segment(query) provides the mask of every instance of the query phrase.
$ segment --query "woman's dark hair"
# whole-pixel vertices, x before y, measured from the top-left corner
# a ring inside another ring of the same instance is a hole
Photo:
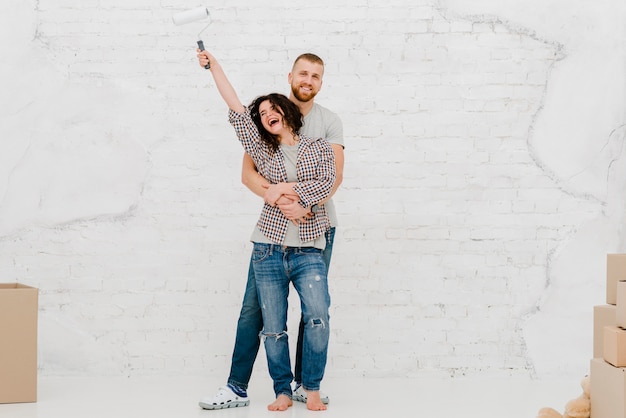
[[[266,143],[273,152],[278,151],[280,143],[279,137],[268,132],[262,125],[259,110],[260,104],[267,100],[280,112],[283,117],[285,124],[291,129],[294,134],[298,134],[303,124],[302,119],[302,115],[297,105],[292,102],[284,95],[277,93],[270,93],[270,94],[258,97],[250,104],[249,108],[252,119],[259,131],[262,141]]]

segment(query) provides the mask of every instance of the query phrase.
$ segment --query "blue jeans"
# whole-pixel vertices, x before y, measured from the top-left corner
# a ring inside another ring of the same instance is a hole
[[[294,379],[297,384],[302,384],[302,360],[303,340],[305,324],[301,316],[298,335],[296,351],[294,373]],[[328,274],[333,249],[335,230],[335,226],[325,233],[326,244],[323,255]]]
[[[290,362],[287,328],[287,319],[289,286],[292,282],[301,300],[302,318],[305,324],[303,340],[302,366],[302,384],[305,390],[317,391],[320,387],[326,364],[330,331],[329,319],[330,296],[328,291],[327,270],[321,250],[310,247],[284,247],[280,245],[255,243],[252,258],[258,293],[263,319],[263,329],[260,334],[265,346],[269,371],[274,383],[274,390],[277,397],[282,394],[292,397],[291,383],[293,379]]]
[[[249,266],[248,277],[240,314],[237,325],[235,344],[233,351],[229,376],[227,383],[247,389],[260,344],[259,335],[263,327],[263,322],[261,310],[258,300],[254,271],[251,258]],[[304,323],[301,319],[295,359],[295,382],[302,383],[302,350],[304,331]],[[328,271],[330,263],[334,241],[335,227],[332,227],[326,234],[326,246],[323,252],[324,260]]]

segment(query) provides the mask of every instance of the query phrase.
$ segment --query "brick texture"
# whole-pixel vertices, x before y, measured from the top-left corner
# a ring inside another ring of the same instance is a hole
[[[328,374],[363,376],[460,376],[479,373],[525,375],[587,363],[588,354],[573,357],[533,353],[528,343],[553,333],[548,327],[528,337],[527,320],[545,307],[550,294],[570,295],[558,261],[580,238],[596,239],[598,254],[620,249],[624,231],[607,227],[607,217],[626,213],[604,191],[625,191],[623,180],[613,175],[625,165],[623,129],[605,137],[601,126],[589,134],[605,145],[593,161],[605,178],[584,191],[552,168],[535,148],[536,122],[549,98],[555,71],[568,62],[567,42],[545,36],[537,29],[494,17],[453,13],[444,2],[413,0],[288,3],[236,3],[220,0],[209,3],[211,22],[202,35],[205,44],[220,60],[244,102],[269,91],[288,92],[287,75],[294,57],[309,50],[327,61],[324,86],[317,100],[343,118],[346,147],[345,180],[335,199],[340,219],[330,275],[332,298],[332,332]],[[226,118],[226,110],[207,72],[196,64],[195,41],[205,22],[174,26],[171,15],[196,5],[178,0],[40,0],[33,2],[2,0],[0,46],[7,52],[0,67],[3,96],[0,117],[0,271],[2,281],[19,281],[40,288],[40,370],[46,374],[227,374],[251,246],[248,240],[262,203],[240,184],[241,149]],[[580,314],[600,302],[603,273],[593,252],[584,253],[588,258],[579,261],[598,267],[594,278],[573,269],[573,283],[594,283],[575,303],[551,302],[551,306],[576,306]],[[294,343],[298,300],[292,295],[290,331]],[[535,370],[539,355],[553,365]],[[262,351],[256,368],[266,369]],[[567,315],[560,324],[571,330]]]

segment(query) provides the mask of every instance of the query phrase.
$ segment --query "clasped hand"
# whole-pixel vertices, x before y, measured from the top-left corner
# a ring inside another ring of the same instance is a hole
[[[286,218],[292,221],[296,225],[305,222],[314,215],[306,208],[305,208],[300,204],[298,195],[294,193],[290,186],[287,190],[285,187],[285,183],[276,184],[270,185],[265,192],[264,199],[266,203],[273,207],[278,207]]]

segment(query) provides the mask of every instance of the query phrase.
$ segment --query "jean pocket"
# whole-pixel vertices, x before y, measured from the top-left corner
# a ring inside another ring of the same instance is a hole
[[[254,244],[251,259],[253,263],[258,263],[263,261],[269,257],[270,253],[270,247],[269,245],[259,244]]]

